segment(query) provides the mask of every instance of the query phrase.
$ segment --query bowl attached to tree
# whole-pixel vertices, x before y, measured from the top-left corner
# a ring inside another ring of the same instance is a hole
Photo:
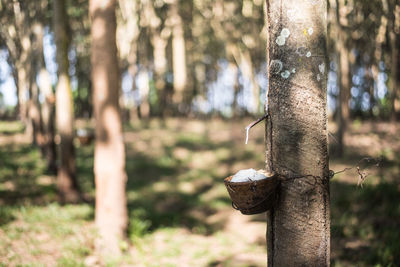
[[[232,206],[243,214],[247,215],[256,214],[268,211],[273,206],[275,198],[275,194],[278,183],[277,175],[268,173],[262,170],[257,171],[253,169],[247,169],[245,170],[241,170],[237,173],[224,179],[224,182],[232,201]]]

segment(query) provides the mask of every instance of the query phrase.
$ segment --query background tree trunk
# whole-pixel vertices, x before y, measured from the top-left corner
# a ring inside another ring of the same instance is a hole
[[[94,105],[94,112],[96,120],[96,135],[94,168],[96,188],[96,203],[95,220],[101,237],[97,249],[115,257],[120,253],[119,243],[124,236],[127,225],[127,213],[125,189],[127,177],[125,171],[125,151],[123,142],[122,129],[119,106],[119,98],[120,82],[115,35],[116,35],[115,0],[106,2],[97,0],[90,0],[90,16],[92,20],[92,45],[91,56]]]
[[[17,97],[18,101],[19,115],[22,121],[26,127],[25,131],[28,136],[32,137],[32,128],[28,120],[28,116],[29,84],[31,67],[32,45],[30,35],[29,21],[26,13],[21,5],[20,1],[13,1],[12,7],[15,23],[14,34],[10,34],[11,39],[16,39],[20,46],[20,50],[17,49],[18,45],[16,43],[8,45],[8,47],[15,47],[15,52],[13,53],[15,67],[18,74],[18,79],[16,83],[18,87],[17,91],[18,93]]]
[[[344,142],[344,138],[348,123],[349,123],[350,115],[349,103],[350,97],[350,87],[351,85],[350,80],[351,76],[350,71],[349,52],[345,46],[342,41],[339,41],[338,50],[340,54],[339,59],[338,73],[339,79],[339,97],[337,101],[338,115],[338,120],[337,118],[338,126],[337,134],[338,144],[338,148],[337,153],[339,156],[343,156],[345,146]]]
[[[266,130],[266,170],[277,173],[282,181],[277,192],[277,202],[268,215],[268,266],[328,266],[330,259],[330,239],[329,176],[327,140],[326,99],[327,73],[327,53],[326,42],[327,36],[326,1],[267,0],[268,25],[268,75],[269,79],[266,110],[269,115]]]
[[[137,88],[136,80],[139,69],[138,68],[138,59],[137,55],[138,51],[138,45],[137,45],[140,32],[139,27],[139,2],[135,1],[125,0],[118,0],[119,6],[120,16],[117,15],[117,43],[119,51],[120,59],[125,59],[127,62],[123,62],[129,74],[132,78],[131,94],[134,94],[134,92]],[[128,117],[133,120],[137,119],[138,114],[136,113],[137,109],[133,107],[133,103],[129,103],[131,104],[122,108],[129,109]]]
[[[172,26],[172,49],[173,61],[172,59],[173,67],[173,76],[174,94],[173,99],[175,104],[182,107],[187,79],[186,60],[186,50],[185,45],[184,30],[182,20],[179,13],[179,5],[178,0],[172,0],[170,6],[170,18]]]
[[[28,121],[30,122],[32,129],[32,143],[39,146],[41,148],[43,148],[43,131],[42,126],[41,107],[39,101],[39,90],[38,86],[36,82],[37,66],[37,59],[38,61],[37,54],[37,49],[32,57],[31,66],[32,69],[30,73],[29,92],[30,98],[28,102]]]
[[[77,202],[80,198],[79,190],[76,178],[75,153],[73,142],[74,133],[73,126],[74,121],[73,102],[69,74],[69,65],[68,56],[69,38],[68,33],[66,8],[64,0],[54,0],[54,23],[55,42],[57,50],[56,59],[58,67],[58,82],[56,88],[56,116],[57,130],[60,137],[60,143],[59,148],[60,162],[57,177],[57,184],[61,200],[64,202]]]
[[[44,99],[41,110],[42,121],[44,137],[44,142],[43,146],[44,150],[44,154],[47,162],[47,169],[52,173],[56,173],[57,169],[56,162],[56,147],[54,139],[55,131],[54,122],[55,118],[55,109],[54,105],[55,101],[55,97],[53,92],[50,74],[47,70],[45,64],[43,46],[44,28],[42,24],[37,24],[36,30],[38,45],[39,54],[38,55],[39,59],[39,63],[40,69],[38,75],[38,82],[40,93],[43,95]]]
[[[390,8],[389,23],[389,30],[390,28],[389,37],[389,41],[391,53],[391,65],[390,69],[391,77],[391,88],[390,107],[391,117],[392,121],[396,121],[400,106],[399,105],[399,96],[398,92],[399,80],[400,80],[398,76],[399,72],[399,51],[398,36],[400,33],[400,4],[396,4],[396,1],[389,3]]]
[[[345,10],[345,4],[343,0],[336,0],[336,20],[338,33],[339,37],[336,43],[336,51],[339,56],[338,72],[339,80],[339,96],[337,100],[337,120],[338,128],[337,132],[338,146],[337,152],[338,156],[342,156],[344,152],[345,142],[344,143],[346,129],[350,119],[350,111],[349,106],[351,83],[350,58],[350,52],[346,42],[346,34],[343,27],[348,25],[347,19],[347,15]]]

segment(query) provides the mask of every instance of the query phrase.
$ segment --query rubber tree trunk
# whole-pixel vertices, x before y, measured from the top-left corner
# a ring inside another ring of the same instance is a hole
[[[327,141],[326,95],[327,79],[327,50],[326,46],[327,34],[327,1],[267,0],[268,31],[268,75],[269,81],[267,97],[266,111],[269,116],[266,127],[266,169],[278,174],[281,182],[277,192],[276,203],[268,215],[268,266],[328,266],[330,258],[330,232],[329,175]]]
[[[398,88],[399,84],[399,80],[400,80],[398,76],[399,72],[399,51],[400,51],[398,43],[398,38],[400,31],[400,4],[396,4],[397,2],[396,3],[392,3],[391,7],[391,11],[389,27],[391,28],[389,35],[389,39],[391,54],[391,65],[390,69],[391,77],[391,98],[390,96],[391,120],[396,122],[397,117],[400,107]]]
[[[243,74],[250,82],[253,95],[253,100],[254,106],[253,110],[250,111],[255,114],[256,114],[260,112],[260,88],[257,82],[256,78],[256,74],[253,68],[253,64],[250,52],[247,49],[243,51],[240,51],[241,62],[240,66]]]
[[[17,69],[18,67],[17,73],[18,71],[18,104],[19,110],[18,110],[20,118],[23,123],[27,128],[27,134],[30,135],[28,128],[27,109],[28,101],[27,97],[29,90],[28,74],[26,68],[21,64],[20,66],[18,63]]]
[[[233,79],[233,83],[234,95],[232,105],[232,113],[234,117],[239,117],[238,99],[239,87],[239,70],[237,65],[233,62],[229,62],[228,68],[230,71]]]
[[[338,128],[337,132],[338,146],[337,152],[338,156],[342,156],[344,154],[345,146],[345,135],[350,118],[349,99],[350,101],[351,76],[350,65],[350,52],[347,46],[346,41],[346,37],[347,35],[343,26],[347,26],[348,22],[346,18],[347,14],[343,12],[345,12],[345,4],[344,0],[335,0],[336,10],[336,21],[335,21],[338,32],[338,38],[335,44],[336,51],[339,56],[338,72],[339,78],[339,97],[337,101],[337,120]]]
[[[170,6],[170,18],[172,22],[172,36],[173,76],[173,80],[174,92],[173,99],[174,103],[179,107],[183,107],[184,96],[187,80],[186,56],[184,32],[183,24],[182,19],[179,13],[179,0],[172,0]]]
[[[12,54],[17,74],[17,78],[16,82],[17,86],[18,112],[22,122],[25,126],[25,133],[30,139],[32,136],[32,128],[29,122],[28,112],[29,110],[28,104],[29,99],[30,73],[32,70],[31,65],[32,49],[32,44],[30,36],[31,34],[27,14],[21,6],[20,1],[13,1],[12,6],[12,11],[15,23],[14,25],[16,30],[15,34],[11,34],[11,31],[6,41],[9,51],[12,46],[10,54]],[[12,40],[15,38],[14,43]],[[18,46],[21,49],[17,49]]]
[[[43,146],[44,150],[44,154],[47,162],[47,167],[48,171],[52,173],[56,173],[57,169],[56,160],[56,147],[54,139],[55,131],[55,127],[54,123],[55,117],[55,110],[54,108],[55,98],[52,87],[51,78],[49,73],[46,68],[45,63],[43,47],[44,28],[42,24],[38,24],[36,27],[36,31],[38,44],[39,55],[39,63],[40,69],[38,75],[38,83],[40,92],[44,98],[41,110],[44,138],[44,142]]]
[[[133,94],[137,87],[136,80],[138,72],[138,59],[137,55],[138,51],[138,46],[137,41],[139,37],[140,32],[139,27],[139,5],[136,1],[124,0],[119,0],[119,7],[121,14],[119,21],[117,15],[117,43],[119,50],[120,58],[126,58],[128,63],[127,69],[132,79],[131,93]],[[131,105],[122,107],[125,109],[129,109],[129,116],[127,112],[127,114],[130,120],[134,121],[137,117],[136,109]]]
[[[80,200],[80,195],[78,185],[76,178],[75,151],[73,143],[74,131],[73,125],[74,121],[73,101],[69,75],[68,71],[69,67],[68,55],[69,39],[67,27],[67,18],[65,0],[55,0],[53,4],[54,12],[53,22],[54,26],[55,40],[57,51],[56,56],[56,60],[58,67],[58,80],[56,88],[56,121],[57,131],[60,137],[59,151],[60,161],[58,168],[57,184],[61,202],[76,202]]]
[[[344,154],[345,146],[345,134],[350,118],[349,99],[350,101],[350,87],[351,85],[350,80],[351,76],[350,72],[349,51],[345,46],[342,41],[339,40],[339,47],[338,52],[340,53],[339,58],[339,66],[338,71],[339,77],[340,87],[337,109],[338,107],[338,128],[337,132],[338,142],[338,148],[337,153],[340,157]]]
[[[91,55],[94,111],[96,122],[96,134],[94,168],[96,189],[96,199],[95,220],[100,236],[97,249],[105,255],[118,256],[120,252],[119,242],[124,238],[127,225],[127,211],[125,190],[127,177],[125,171],[125,151],[123,141],[119,104],[120,78],[118,64],[116,41],[116,22],[115,9],[116,1],[91,0],[89,6],[92,23],[91,35],[92,39]]]
[[[36,76],[37,57],[36,56],[32,58],[32,70],[30,74],[30,88],[29,92],[30,98],[28,102],[28,117],[31,124],[32,129],[33,133],[32,138],[32,143],[39,146],[42,150],[44,144],[43,137],[42,119],[41,114],[41,107],[39,101],[39,89],[37,84],[35,80]]]

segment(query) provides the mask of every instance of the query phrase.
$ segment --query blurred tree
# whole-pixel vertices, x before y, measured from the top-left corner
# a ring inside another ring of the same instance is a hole
[[[32,128],[28,118],[28,109],[29,91],[31,79],[30,72],[32,71],[31,66],[32,45],[31,40],[31,28],[29,27],[31,23],[31,14],[35,14],[34,12],[28,13],[30,2],[18,1],[1,0],[0,10],[1,14],[0,19],[1,19],[2,27],[0,27],[1,36],[6,46],[13,65],[13,74],[17,90],[17,107],[19,115],[23,123],[25,124],[27,133],[32,136]]]
[[[391,89],[390,100],[390,106],[391,118],[394,122],[396,120],[400,110],[399,90],[400,78],[399,66],[400,62],[399,57],[400,45],[399,41],[400,29],[400,4],[398,0],[386,0],[389,12],[388,16],[389,20],[388,26],[389,30],[389,44],[391,52],[390,58],[391,70],[390,68],[391,78],[390,85]]]
[[[75,154],[75,150],[73,142],[74,136],[74,124],[73,101],[69,73],[69,62],[68,57],[69,39],[70,33],[68,27],[68,18],[66,12],[65,0],[53,0],[53,20],[55,40],[57,51],[56,56],[56,60],[58,67],[58,80],[56,88],[56,119],[57,131],[60,137],[59,153],[60,157],[60,162],[58,167],[57,182],[60,198],[62,202],[76,202],[81,198],[76,177]]]
[[[335,42],[336,46],[336,50],[338,53],[338,58],[339,62],[337,71],[339,79],[339,96],[337,100],[338,115],[337,118],[338,129],[337,134],[338,144],[337,155],[342,156],[344,152],[344,136],[350,117],[350,110],[349,105],[351,84],[350,55],[348,40],[349,39],[345,29],[350,26],[347,17],[352,9],[347,8],[344,0],[336,0],[334,4],[335,5],[336,15],[334,24],[336,27],[336,33],[338,37]]]
[[[135,0],[134,1],[128,0],[119,0],[119,16],[117,16],[117,42],[121,59],[122,70],[127,69],[129,74],[132,79],[132,84],[130,92],[132,95],[136,89],[136,78],[138,71],[138,65],[137,54],[138,50],[137,41],[139,37],[140,32],[138,22],[139,24],[139,1]],[[131,102],[130,104],[125,103],[125,107],[131,110],[130,115],[131,119],[135,118],[135,103]]]
[[[256,73],[261,64],[265,59],[265,51],[261,48],[266,40],[261,37],[264,25],[263,21],[264,15],[261,1],[249,1],[233,2],[215,1],[213,4],[213,18],[211,25],[215,33],[215,38],[219,39],[220,43],[225,43],[225,56],[232,64],[234,61],[240,70],[240,73],[245,80],[243,84],[247,81],[250,85],[252,93],[253,103],[248,110],[253,113],[258,113],[260,109],[260,88],[256,78]],[[239,84],[234,85],[235,95],[237,97],[239,89]],[[238,106],[234,104],[235,110]],[[235,98],[233,102],[238,102]]]
[[[2,1],[0,7],[1,18],[3,26],[0,32],[0,39],[2,39],[9,53],[10,63],[9,61],[17,88],[18,104],[18,109],[22,120],[26,125],[28,132],[32,129],[33,141],[41,146],[46,156],[49,170],[54,172],[56,167],[56,162],[54,138],[54,104],[50,104],[49,101],[53,101],[51,80],[45,67],[43,46],[44,28],[48,21],[47,9],[48,5],[47,1],[30,2],[10,1]],[[39,95],[42,94],[45,98],[44,104],[40,105]]]
[[[169,0],[169,23],[172,29],[172,52],[173,60],[172,58],[173,72],[173,79],[174,93],[173,100],[179,111],[179,109],[183,110],[185,104],[183,103],[187,80],[186,50],[184,31],[183,23],[181,16],[179,12],[179,0]]]
[[[41,107],[39,101],[39,89],[36,80],[37,71],[39,63],[39,57],[42,53],[42,47],[39,47],[39,43],[38,38],[42,38],[37,33],[36,25],[32,25],[32,36],[33,34],[32,43],[32,54],[30,60],[31,60],[29,76],[29,89],[28,112],[28,116],[32,129],[32,143],[38,145],[42,148],[44,143],[43,136],[43,132],[41,111]]]
[[[70,52],[70,61],[72,68],[70,66],[70,76],[74,76],[77,82],[75,91],[73,91],[74,103],[74,112],[77,117],[84,118],[89,118],[92,114],[92,96],[90,76],[91,67],[90,64],[90,26],[88,10],[88,1],[84,0],[71,0],[66,2],[67,13],[69,18],[69,25],[70,31],[74,33],[71,36],[69,54]]]
[[[89,6],[90,17],[92,21],[91,35],[92,39],[91,59],[92,69],[92,80],[94,92],[94,113],[96,121],[95,161],[94,166],[96,189],[96,205],[95,218],[100,236],[99,250],[104,252],[108,256],[116,256],[120,254],[120,242],[125,236],[125,231],[127,227],[127,211],[125,189],[127,177],[125,171],[125,151],[123,141],[119,104],[120,81],[116,42],[116,19],[115,14],[116,0],[106,2],[99,0],[91,0]]]
[[[153,60],[154,76],[155,88],[158,95],[159,101],[159,107],[161,116],[169,112],[167,110],[171,105],[166,87],[166,83],[165,78],[168,67],[167,62],[166,49],[168,44],[168,40],[171,35],[171,26],[167,23],[163,23],[163,21],[157,14],[152,1],[143,1],[143,12],[141,16],[141,25],[148,28],[150,41],[153,47]]]
[[[149,71],[153,70],[157,93],[161,96],[164,90],[164,84],[159,82],[165,78],[162,76],[165,69],[166,60],[165,55],[165,48],[167,41],[161,37],[162,21],[158,16],[154,7],[155,3],[153,1],[145,0],[141,0],[140,17],[140,25],[143,29],[141,36],[142,40],[141,44],[138,48],[140,51],[139,59],[141,67],[140,74],[143,79],[141,84],[138,86],[140,98],[140,105],[138,111],[139,117],[144,118],[148,118],[150,115],[151,109],[149,96],[151,87],[150,89]],[[153,54],[149,48],[151,44],[153,47]],[[153,56],[153,65],[149,59]]]
[[[53,91],[50,74],[46,68],[44,56],[43,42],[44,34],[44,25],[41,23],[37,23],[35,26],[35,31],[37,43],[38,57],[38,63],[37,67],[38,71],[38,84],[40,92],[44,98],[43,102],[41,106],[41,112],[43,132],[44,137],[43,140],[43,144],[44,154],[47,162],[47,166],[48,170],[52,173],[56,173],[57,169],[56,162],[56,147],[54,139],[55,131],[55,97]]]
[[[265,81],[259,78],[265,67],[265,54],[263,50],[267,28],[265,24],[263,9],[266,1],[260,0],[194,0],[190,1],[170,0],[119,0],[117,43],[120,49],[120,66],[122,75],[130,74],[132,90],[126,90],[121,96],[122,103],[129,103],[129,109],[138,110],[143,117],[158,115],[161,111],[172,114],[166,110],[179,106],[178,113],[188,114],[199,99],[208,107],[201,112],[221,112],[220,103],[226,101],[217,97],[214,87],[218,86],[217,91],[226,90],[233,99],[227,115],[260,112],[261,91],[265,89]],[[366,2],[362,0],[329,0],[330,6],[331,51],[337,68],[331,68],[338,76],[338,91],[329,94],[336,103],[336,118],[339,125],[338,140],[342,145],[346,126],[353,117],[377,116],[385,119],[393,116],[398,105],[399,63],[399,6],[396,0],[375,0]],[[40,69],[39,64],[30,64],[35,56],[36,38],[30,26],[40,22],[46,28],[53,11],[48,9],[49,1],[1,0],[0,12],[2,25],[0,36],[9,53],[18,90],[19,110],[28,130],[33,128],[29,115],[39,113],[29,111],[37,101],[29,101],[35,92],[34,83]],[[69,16],[69,27],[74,34],[70,37],[69,59],[70,63],[69,75],[73,78],[74,111],[77,117],[91,117],[92,97],[90,75],[89,30],[88,3],[84,0],[68,0],[66,4],[66,11]],[[236,75],[233,82],[222,86],[222,78],[228,72]],[[232,65],[238,66],[236,72]]]
[[[268,42],[267,49],[269,66],[268,71],[268,101],[266,106],[268,116],[266,131],[266,170],[278,175],[281,181],[277,194],[277,202],[268,215],[268,266],[330,266],[330,221],[329,186],[329,167],[327,145],[326,96],[328,59],[326,45],[327,38],[326,1],[268,0],[267,4],[268,30]]]

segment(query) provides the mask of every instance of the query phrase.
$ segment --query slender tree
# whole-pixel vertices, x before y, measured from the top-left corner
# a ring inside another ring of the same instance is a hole
[[[344,27],[348,26],[347,16],[345,6],[344,0],[336,0],[336,19],[338,34],[339,37],[336,43],[336,51],[338,52],[339,56],[338,72],[339,76],[339,97],[337,102],[338,110],[337,118],[338,124],[338,148],[337,155],[342,156],[344,152],[344,138],[345,134],[350,118],[350,110],[349,106],[350,94],[351,81],[350,62],[350,53],[349,49],[347,45],[347,36]]]
[[[56,159],[56,147],[54,139],[55,132],[55,128],[54,124],[55,120],[55,109],[54,105],[55,101],[55,97],[53,92],[50,75],[45,66],[44,53],[43,46],[44,28],[42,23],[38,23],[35,27],[35,31],[37,36],[39,64],[38,77],[38,83],[40,92],[43,96],[44,100],[41,106],[41,114],[43,127],[44,139],[43,150],[44,148],[44,153],[47,163],[47,167],[50,172],[57,172]]]
[[[137,56],[138,48],[137,41],[139,37],[139,15],[138,8],[139,4],[138,1],[124,0],[119,0],[120,17],[117,13],[117,42],[119,50],[119,54],[122,61],[124,67],[127,68],[128,72],[132,78],[131,93],[133,93],[137,86],[136,83],[136,79],[138,71],[138,63]],[[131,119],[135,118],[136,109],[132,107],[133,106],[126,106],[123,108],[130,108],[130,112],[129,115]]]
[[[68,49],[69,45],[68,20],[66,12],[65,0],[55,0],[53,3],[53,21],[56,49],[57,47],[56,60],[58,67],[58,80],[56,88],[56,121],[57,131],[60,137],[59,154],[60,160],[57,177],[57,184],[61,200],[64,202],[77,202],[80,198],[79,188],[76,178],[75,153],[73,142],[74,132],[73,122],[74,123],[73,101],[69,75],[69,70]]]
[[[277,191],[276,203],[268,216],[268,266],[329,266],[330,257],[329,169],[328,165],[326,108],[327,62],[326,40],[327,38],[326,1],[267,0],[268,30],[268,76],[269,80],[267,98],[266,111],[269,116],[266,128],[266,170],[277,173],[280,178],[280,186]]]
[[[98,249],[110,255],[118,255],[120,252],[119,243],[124,238],[127,225],[127,213],[125,189],[127,177],[125,171],[125,151],[123,141],[119,104],[120,80],[118,64],[116,41],[116,33],[115,0],[111,1],[91,0],[89,6],[89,10],[92,23],[91,35],[92,39],[91,55],[94,113],[96,121],[96,135],[94,168],[96,188],[96,203],[95,218],[100,236]]]
[[[31,77],[30,72],[32,71],[31,64],[32,50],[31,33],[31,29],[29,26],[31,22],[30,13],[26,10],[30,10],[29,2],[17,1],[6,1],[2,0],[0,8],[0,23],[3,25],[0,28],[0,36],[6,46],[13,65],[13,74],[17,89],[17,106],[19,117],[26,127],[26,132],[28,135],[32,135],[32,128],[28,118],[28,100]]]
[[[184,99],[185,90],[187,81],[186,53],[185,39],[184,35],[184,31],[182,19],[179,13],[179,0],[172,0],[170,6],[170,18],[172,26],[172,50],[173,60],[172,58],[174,81],[173,79],[174,87],[174,94],[173,99],[175,103],[178,107],[182,107],[182,103]]]
[[[43,146],[43,130],[42,125],[41,106],[39,102],[39,90],[38,86],[36,82],[36,73],[38,65],[38,61],[39,51],[37,45],[34,45],[34,51],[31,57],[31,67],[29,83],[29,90],[28,113],[29,123],[31,124],[32,132],[32,143],[42,148]],[[37,40],[34,41],[37,43]]]
[[[390,11],[389,16],[389,41],[391,57],[390,63],[391,63],[390,71],[391,75],[391,94],[390,99],[391,117],[392,121],[395,121],[400,110],[399,91],[398,87],[400,83],[399,80],[399,51],[400,51],[399,47],[400,45],[398,40],[400,33],[400,4],[396,1],[387,1]]]

